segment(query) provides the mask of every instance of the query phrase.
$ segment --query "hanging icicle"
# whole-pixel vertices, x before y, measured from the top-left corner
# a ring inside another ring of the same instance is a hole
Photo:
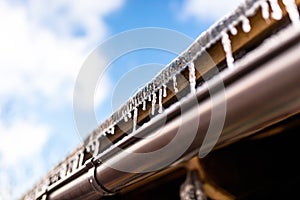
[[[113,126],[112,126],[110,131],[113,136],[115,132],[113,131],[115,131],[115,127]]]
[[[193,61],[192,61],[188,64],[189,72],[189,77],[190,89],[191,93],[195,94],[196,92],[196,80],[195,67]]]
[[[165,84],[163,84],[163,97],[167,97],[167,85]]]
[[[153,92],[152,102],[152,106],[151,113],[153,116],[155,114],[155,110],[156,98],[156,94],[157,93]]]
[[[139,105],[138,100],[136,96],[134,98],[134,107],[140,106]]]
[[[128,120],[127,114],[123,111],[122,113],[124,121],[127,122]]]
[[[261,1],[260,3],[262,14],[262,16],[265,20],[269,19],[270,15],[269,10],[269,6],[267,2],[265,1]]]
[[[247,33],[251,31],[251,27],[249,19],[245,16],[242,16],[242,28],[245,33]]]
[[[176,75],[174,75],[173,78],[173,84],[174,92],[177,93],[178,91],[177,84]]]
[[[236,35],[238,31],[237,30],[233,25],[229,25],[228,27],[230,32],[232,35]]]
[[[269,0],[271,7],[272,11],[271,15],[273,19],[278,20],[280,20],[282,17],[282,11],[278,2],[278,0]]]
[[[132,116],[131,111],[130,111],[127,113],[129,120]]]
[[[290,19],[292,23],[295,27],[300,28],[300,20],[299,13],[297,7],[297,6],[294,0],[283,0],[283,4],[284,4],[288,13]]]
[[[158,113],[162,113],[163,111],[162,101],[163,93],[162,95],[163,91],[163,90],[161,87],[159,90],[159,106]]]
[[[138,112],[138,108],[135,107],[133,110],[134,114],[133,112],[133,131],[137,130],[136,129],[137,123]]]
[[[223,32],[222,35],[222,42],[223,48],[224,50],[226,55],[226,59],[227,65],[229,69],[233,69],[234,67],[234,59],[232,55],[231,44],[230,38],[229,37],[227,33],[225,32]]]
[[[146,100],[143,100],[143,105],[142,110],[145,111],[146,109]]]

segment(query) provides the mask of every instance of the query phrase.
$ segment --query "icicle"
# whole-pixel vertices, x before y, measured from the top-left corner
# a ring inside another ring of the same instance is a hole
[[[114,134],[115,128],[113,127],[115,126],[112,126],[110,131],[113,136]]]
[[[159,107],[158,112],[161,113],[163,112],[162,100],[163,94],[162,95],[163,91],[163,90],[161,87],[159,90]]]
[[[232,35],[236,35],[237,34],[237,30],[233,25],[229,25],[229,30]]]
[[[173,78],[173,84],[174,92],[177,93],[178,91],[177,84],[176,75],[174,75]]]
[[[283,0],[283,4],[284,4],[288,13],[290,19],[292,23],[295,27],[300,28],[300,24],[299,13],[297,7],[297,5],[296,5],[294,0]]]
[[[152,107],[151,114],[154,115],[155,114],[155,110],[156,98],[156,94],[154,91],[152,99]]]
[[[274,18],[276,20],[280,20],[282,17],[282,11],[278,3],[278,0],[269,0],[272,10],[272,18]]]
[[[163,84],[163,97],[167,97],[167,85],[165,84]]]
[[[250,22],[249,21],[247,17],[246,16],[242,16],[242,28],[245,33],[246,33],[250,32],[251,28]]]
[[[134,111],[133,118],[133,131],[137,130],[136,129],[137,121],[138,113],[138,109],[136,107],[132,110]]]
[[[134,101],[134,107],[137,107],[139,105],[138,102],[137,98],[135,96]]]
[[[146,108],[146,99],[145,101],[144,99],[143,104],[142,110],[144,110],[145,112]]]
[[[130,119],[132,116],[131,112],[132,111],[128,112],[128,118]]]
[[[148,96],[148,101],[151,101],[151,95]]]
[[[123,114],[124,121],[127,122],[128,120],[127,116],[123,111],[122,115]]]
[[[225,51],[227,64],[228,68],[230,69],[234,68],[234,59],[232,55],[231,44],[230,38],[229,37],[227,33],[226,32],[222,32],[222,43],[224,51]]]
[[[190,62],[188,66],[189,70],[189,75],[190,89],[191,93],[195,94],[196,90],[196,82],[195,67],[193,62],[194,61]]]
[[[266,20],[269,19],[270,16],[269,11],[269,6],[267,2],[265,1],[261,1],[260,4],[262,13],[262,17]]]

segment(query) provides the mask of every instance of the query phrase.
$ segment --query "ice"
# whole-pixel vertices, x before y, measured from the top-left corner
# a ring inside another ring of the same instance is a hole
[[[227,33],[225,32],[223,32],[222,35],[222,42],[223,48],[225,52],[226,56],[226,60],[228,68],[230,69],[234,68],[234,59],[232,55],[231,44],[230,38],[229,37]]]
[[[241,17],[242,21],[242,28],[245,33],[246,33],[250,32],[251,28],[251,26],[249,20],[246,16],[243,16]]]
[[[162,95],[163,91],[163,90],[161,87],[159,90],[159,106],[158,113],[162,113],[163,111],[162,101],[163,93]]]
[[[167,97],[167,85],[165,84],[163,84],[163,97]]]
[[[128,117],[127,117],[126,113],[123,112],[123,118],[126,123],[128,121]]]
[[[297,6],[294,0],[283,0],[283,4],[284,4],[288,13],[290,19],[292,23],[295,27],[300,28],[300,24],[299,13],[297,7]]]
[[[60,177],[63,178],[67,175],[66,174],[67,167],[65,163],[61,165],[60,173]]]
[[[73,161],[72,166],[72,171],[75,171],[77,169],[78,161],[78,157],[76,156]]]
[[[266,20],[269,19],[270,16],[269,11],[269,6],[267,2],[265,1],[261,1],[260,4],[262,13],[262,17]]]
[[[131,118],[132,116],[131,111],[129,111],[127,115],[128,115],[128,118]]]
[[[132,100],[131,98],[130,100],[129,107],[129,111],[131,111],[133,106],[131,102]]]
[[[228,27],[230,32],[232,35],[236,35],[237,34],[237,30],[233,25],[229,25],[229,27]]]
[[[196,91],[196,80],[195,67],[193,61],[189,63],[188,67],[189,71],[189,75],[190,89],[191,93],[193,93],[193,95]]]
[[[145,112],[146,108],[146,99],[145,101],[144,99],[143,104],[142,110],[144,110]]]
[[[278,3],[278,0],[269,0],[271,6],[272,12],[272,18],[274,18],[276,20],[280,20],[282,17],[282,11]]]
[[[115,131],[115,127],[113,125],[110,130],[110,132],[113,136],[115,132],[113,131]]]
[[[151,114],[154,115],[155,114],[155,110],[156,98],[156,94],[157,93],[153,92],[152,103],[152,107]]]
[[[222,20],[200,35],[196,42],[180,56],[175,59],[169,64],[141,90],[133,97],[133,102],[131,98],[123,105],[122,109],[128,119],[128,113],[133,112],[132,108],[137,106],[143,104],[142,109],[148,109],[145,101],[149,100],[149,103],[155,101],[152,98],[154,90],[158,96],[158,88],[163,87],[163,97],[167,97],[167,90],[166,86],[167,82],[170,78],[173,78],[173,83],[174,93],[178,92],[177,84],[178,78],[182,70],[186,68],[188,63],[194,58],[198,57],[201,54],[214,43],[222,39],[222,32],[227,31],[228,34],[236,35],[238,31],[236,27],[241,21],[242,25],[242,31],[249,32],[251,29],[250,23],[247,17],[253,16],[258,11],[262,10],[264,18],[267,18],[267,15],[274,12],[275,16],[282,12],[278,4],[277,0],[248,0],[227,17]],[[108,128],[111,124],[115,124],[122,120],[122,115],[125,118],[124,114],[119,110],[115,113],[114,113],[101,128],[99,132],[102,132]],[[224,45],[230,47],[226,49],[226,58],[230,68],[233,66],[233,58],[231,48],[229,45]],[[272,2],[272,7],[268,8],[269,2],[270,1]],[[227,44],[231,42],[227,40]],[[195,89],[191,89],[192,93]]]
[[[137,97],[135,97],[134,100],[134,107],[137,107],[139,104]]]
[[[133,115],[133,128],[132,128],[134,132],[136,130],[137,122],[138,112],[138,108],[135,107],[133,110],[134,114]]]
[[[176,75],[174,75],[173,78],[173,84],[174,92],[177,93],[178,91],[177,84]]]

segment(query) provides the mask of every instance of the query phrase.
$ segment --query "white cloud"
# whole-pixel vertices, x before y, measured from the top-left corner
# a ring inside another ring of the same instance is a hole
[[[35,122],[31,120],[17,119],[7,124],[3,124],[0,120],[0,169],[1,167],[0,176],[0,199],[13,199],[17,198],[37,180],[45,170],[44,161],[42,155],[42,151],[50,133],[49,126]]]
[[[75,32],[77,28],[82,29],[87,33],[84,38],[89,40],[93,42],[98,41],[103,38],[107,30],[107,28],[103,20],[104,16],[121,7],[123,3],[123,0],[104,1],[86,0],[62,0],[53,0],[46,3],[42,1],[38,0],[29,0],[29,15],[30,19],[41,25],[47,26],[49,28],[55,31],[56,34],[63,36],[68,36],[73,34],[75,28]]]
[[[43,147],[46,142],[49,135],[49,128],[45,125],[39,124],[35,122],[24,120],[17,119],[17,120],[12,122],[7,125],[0,122],[0,160],[5,161],[5,165],[9,166],[15,164],[21,160],[27,159],[33,156],[42,150]]]
[[[75,80],[80,68],[88,54],[107,34],[108,28],[104,21],[105,16],[120,8],[123,4],[123,0],[100,1],[88,0],[64,0],[42,1],[38,0],[18,1],[0,0],[0,119],[0,199],[8,199],[15,198],[23,192],[45,172],[45,159],[52,155],[41,155],[44,149],[53,127],[45,122],[41,121],[41,116],[48,113],[41,113],[39,107],[45,107],[51,110],[60,110],[72,104],[73,91]],[[101,94],[96,99],[96,105],[102,102],[107,90],[103,90]],[[11,101],[13,113],[8,116],[4,113]],[[109,79],[105,78],[102,87],[109,88]],[[10,190],[10,185],[13,185],[13,190],[6,196],[2,195]]]
[[[31,0],[25,5],[11,5],[7,2],[0,1],[0,23],[1,27],[0,38],[0,96],[4,97],[17,95],[23,99],[21,100],[36,103],[38,97],[45,97],[49,103],[57,105],[65,102],[70,103],[75,79],[83,61],[89,52],[88,48],[95,47],[108,31],[103,21],[103,17],[107,14],[119,8],[122,4],[121,0],[110,1],[109,3],[102,3],[99,1],[88,1],[80,0],[75,2],[70,0],[62,1],[58,0],[45,3],[38,0]],[[73,29],[78,25],[86,34],[77,36]]]
[[[187,19],[191,17],[196,19],[197,20],[201,21],[208,20],[216,21],[228,13],[229,13],[235,9],[243,0],[228,0],[224,1],[220,0],[185,0],[182,7],[182,12],[178,12],[180,13],[180,18]]]

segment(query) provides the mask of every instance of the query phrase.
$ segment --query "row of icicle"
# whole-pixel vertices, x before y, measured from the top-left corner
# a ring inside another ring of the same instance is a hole
[[[283,4],[284,4],[287,12],[292,23],[294,27],[300,28],[300,24],[299,13],[297,7],[297,6],[294,0],[283,0]],[[232,53],[231,42],[228,34],[225,29],[222,33],[222,43],[224,51],[226,55],[226,60],[228,68],[230,69],[234,68],[234,59]],[[283,14],[279,4],[277,0],[269,0],[270,5],[271,9],[271,17],[276,20],[280,20],[281,19]],[[258,1],[254,7],[259,7],[261,8],[262,16],[265,20],[269,20],[270,16],[269,7],[269,5],[267,1]],[[246,33],[250,32],[251,30],[251,26],[247,16],[243,15],[242,17],[241,15],[242,26],[242,30]],[[233,26],[232,25],[228,27],[229,31],[232,35],[236,35],[237,33],[237,29]]]
[[[232,53],[231,42],[229,36],[227,32],[229,32],[233,35],[236,35],[238,31],[235,27],[238,23],[242,22],[242,30],[246,33],[251,32],[251,26],[248,17],[254,14],[257,9],[261,9],[262,16],[266,21],[271,17],[276,20],[281,20],[283,13],[277,0],[262,0],[258,1],[246,1],[246,4],[250,2],[252,7],[243,14],[239,15],[239,17],[234,21],[226,27],[224,29],[215,39],[206,44],[203,49],[207,48],[219,38],[221,38],[221,40],[226,57],[227,66],[230,70],[234,68],[234,59]],[[167,87],[166,83],[171,80],[173,83],[173,90],[176,95],[178,91],[176,76],[180,71],[172,75],[172,77],[165,80],[165,83],[155,90],[141,101],[137,100],[137,98],[133,99],[129,99],[131,103],[127,104],[127,109],[125,112],[123,109],[121,118],[126,122],[128,121],[128,118],[132,118],[132,129],[133,131],[137,130],[137,126],[138,114],[139,110],[137,106],[142,105],[142,110],[145,111],[147,106],[147,99],[151,105],[150,111],[152,115],[155,115],[157,101],[158,99],[158,113],[163,113],[163,97],[167,97]],[[300,23],[298,10],[294,0],[283,0],[286,10],[292,23],[296,27],[300,28]],[[190,89],[191,93],[196,93],[196,81],[194,61],[199,54],[200,53],[196,53],[190,61],[186,64],[189,70],[189,77]],[[107,132],[104,134],[114,134],[114,127],[118,121],[114,121],[104,132]],[[147,87],[147,91],[153,89]],[[269,4],[271,9],[269,12]]]

